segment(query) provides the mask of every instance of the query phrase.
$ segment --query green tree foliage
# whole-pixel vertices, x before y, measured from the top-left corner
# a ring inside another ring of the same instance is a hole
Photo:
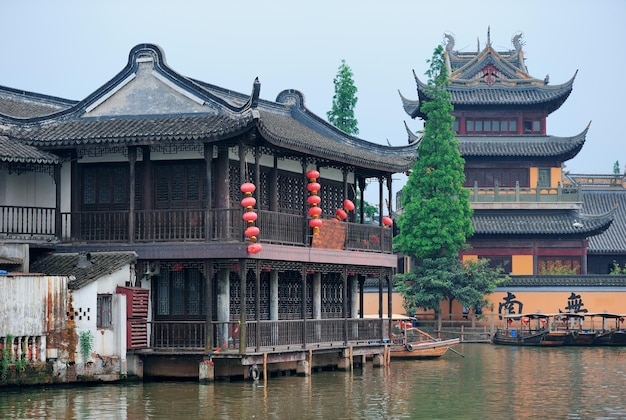
[[[445,89],[448,84],[448,74],[442,46],[438,46],[435,50],[426,75],[429,77],[427,91],[430,100],[421,104],[421,111],[426,117],[424,135],[419,148],[419,156],[404,187],[402,200],[403,212],[397,223],[400,232],[394,239],[395,249],[401,253],[421,259],[458,256],[458,252],[466,245],[467,238],[473,234],[471,219],[472,211],[469,202],[469,191],[462,186],[465,180],[464,164],[453,129],[454,117],[450,114],[453,110],[450,93]]]
[[[447,300],[449,304],[449,312],[452,313],[452,302],[457,299],[463,306],[472,307],[477,305],[488,306],[488,302],[485,296],[493,292],[495,288],[506,280],[501,269],[490,269],[488,260],[484,259],[462,262],[455,256],[453,257],[442,257],[434,259],[423,259],[413,272],[395,276],[396,283],[393,287],[404,297],[404,306],[408,314],[415,314],[420,308],[426,310],[434,310],[436,314],[440,314],[440,305],[442,301]]]
[[[626,263],[622,268],[618,262],[614,260],[612,263],[612,266],[610,270],[609,275],[617,276],[618,275],[626,275]]]
[[[355,117],[354,110],[358,99],[356,95],[357,89],[354,83],[352,70],[343,59],[336,76],[333,81],[334,85],[335,93],[333,97],[332,109],[327,112],[328,121],[336,127],[348,134],[355,135],[359,133],[357,126],[358,123]]]
[[[618,175],[620,174],[620,165],[618,160],[616,160],[614,164],[613,170],[613,174]]]

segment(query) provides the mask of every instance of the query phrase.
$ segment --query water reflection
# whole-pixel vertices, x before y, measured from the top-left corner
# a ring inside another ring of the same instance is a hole
[[[174,418],[255,419],[323,418],[342,419],[455,419],[525,418],[530,417],[582,419],[593,418],[626,418],[626,348],[522,348],[478,344],[457,346],[465,358],[450,353],[438,360],[393,362],[390,368],[374,369],[370,364],[353,372],[320,372],[308,377],[285,376],[264,381],[221,382],[208,384],[189,382],[136,383],[87,387],[55,387],[3,390],[0,394],[0,419],[60,418],[75,419],[166,419]]]

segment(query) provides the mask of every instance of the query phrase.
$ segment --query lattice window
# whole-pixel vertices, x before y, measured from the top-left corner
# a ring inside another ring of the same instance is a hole
[[[111,328],[112,324],[112,294],[97,294],[97,328],[104,329]]]
[[[206,311],[206,299],[204,289],[205,283],[201,268],[201,263],[187,262],[188,263],[168,262],[160,262],[160,273],[156,280],[156,303],[157,309],[155,314],[159,317],[169,317],[179,319],[200,319],[204,318]]]
[[[207,192],[204,161],[195,161],[182,164],[160,164],[155,166],[154,171],[154,175],[155,183],[154,187],[155,193],[155,205],[157,209],[180,208],[202,208]]]
[[[129,186],[128,184],[129,174],[128,164],[111,164],[106,166],[89,164],[80,166],[81,175],[82,203],[83,210],[117,210],[129,208]]]
[[[320,195],[321,199],[320,205],[323,211],[323,214],[330,215],[335,215],[336,209],[343,207],[343,200],[348,197],[344,197],[343,185],[327,181],[323,181],[322,185],[321,190],[318,194]]]
[[[321,292],[321,308],[322,318],[339,318],[343,317],[343,281],[339,273],[328,273],[322,277]]]
[[[291,175],[286,173],[278,174],[278,189],[277,193],[278,199],[278,211],[293,214],[301,214],[303,210],[303,198],[302,193],[304,186],[304,182],[301,175]]]
[[[299,272],[289,271],[288,272],[280,273],[278,291],[279,319],[301,319],[302,303],[302,282]]]

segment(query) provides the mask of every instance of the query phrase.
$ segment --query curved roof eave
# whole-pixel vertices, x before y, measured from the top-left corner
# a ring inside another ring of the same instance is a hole
[[[154,62],[154,71],[182,89],[192,92],[200,98],[221,107],[226,111],[237,113],[244,111],[250,107],[250,102],[258,92],[256,80],[250,100],[239,107],[204,88],[193,80],[179,74],[170,68],[166,63],[164,52],[159,45],[145,43],[137,45],[130,50],[128,64],[115,76],[95,91],[79,102],[74,103],[71,107],[52,114],[24,119],[19,118],[5,117],[8,121],[35,123],[39,123],[54,119],[59,119],[82,115],[89,106],[96,103],[103,97],[112,92],[121,84],[136,72],[140,62],[149,56]]]
[[[395,173],[408,171],[412,166],[417,158],[417,144],[413,143],[405,146],[395,147],[385,146],[349,136],[326,123],[320,125],[317,118],[312,118],[312,114],[291,115],[260,110],[260,117],[257,123],[258,130],[268,142],[278,147],[284,148],[295,152],[318,157],[322,159],[355,166],[367,171],[374,172]],[[298,114],[300,112],[292,108],[292,113]]]
[[[531,157],[558,158],[562,161],[566,161],[576,156],[582,148],[586,140],[586,135],[591,125],[588,125],[580,134],[569,137],[516,135],[514,136],[470,136],[462,135],[456,137],[459,141],[459,149],[463,157]]]
[[[414,100],[407,98],[398,90],[398,93],[400,97],[402,102],[403,108],[408,115],[412,118],[416,118],[419,114],[420,102],[418,98],[418,100]]]
[[[495,84],[490,86],[485,84],[461,85],[456,81],[447,88],[452,97],[452,103],[455,107],[472,105],[477,106],[492,105],[496,106],[509,105],[517,106],[532,105],[544,105],[547,111],[551,113],[558,109],[565,101],[573,89],[573,85],[577,72],[570,79],[561,85],[549,85],[507,86],[500,84]],[[426,93],[427,84],[416,77],[418,96],[421,101],[430,99]]]
[[[479,212],[474,213],[472,220],[474,228],[474,235],[507,235],[530,236],[544,236],[553,235],[588,238],[601,234],[610,227],[614,219],[615,209],[603,214],[595,215],[585,215],[574,212],[564,213],[556,213],[552,215],[540,214],[517,214],[513,215],[501,214],[488,214],[484,215]]]
[[[57,124],[44,124],[21,130],[13,129],[10,136],[27,144],[48,149],[61,147],[96,144],[112,144],[139,145],[165,141],[216,141],[232,137],[250,130],[254,127],[254,118],[251,112],[246,112],[242,118],[235,119],[224,116],[208,116],[148,117],[113,119],[78,119],[58,122]]]
[[[51,165],[58,164],[61,159],[57,156],[47,152],[39,150],[36,148],[8,138],[8,137],[0,135],[0,162],[12,164],[28,164]]]

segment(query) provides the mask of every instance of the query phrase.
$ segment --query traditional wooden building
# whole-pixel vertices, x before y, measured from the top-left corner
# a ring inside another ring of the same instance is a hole
[[[277,369],[297,369],[304,372],[326,365],[350,365],[349,355],[383,354],[384,321],[362,318],[364,278],[377,278],[379,286],[378,314],[391,313],[391,296],[383,302],[383,287],[387,288],[398,261],[391,248],[392,231],[382,223],[365,225],[348,203],[362,201],[367,178],[379,179],[380,215],[391,214],[381,203],[391,203],[391,175],[410,169],[417,157],[417,143],[392,148],[344,134],[307,109],[301,92],[284,89],[274,101],[260,99],[260,82],[256,79],[247,95],[178,74],[166,64],[163,51],[157,45],[141,44],[131,49],[128,64],[108,82],[80,102],[0,87],[0,208],[1,262],[7,269],[28,271],[30,261],[50,252],[134,252],[138,256],[135,281],[122,291],[130,301],[150,290],[150,310],[146,316],[128,318],[128,356],[141,359],[145,375],[198,376],[198,365],[216,377],[255,375],[261,362]],[[337,209],[348,212],[345,221],[335,217]]]
[[[572,91],[575,75],[563,84],[551,85],[547,76],[541,80],[531,76],[526,67],[521,33],[512,37],[513,49],[506,51],[495,51],[488,33],[486,45],[473,52],[455,51],[455,38],[446,34],[445,59],[450,73],[448,90],[451,94],[455,120],[454,126],[465,163],[466,187],[470,189],[474,235],[468,240],[472,248],[462,252],[464,259],[489,258],[494,266],[502,266],[506,273],[516,275],[563,274],[587,274],[588,239],[605,231],[613,221],[613,209],[605,209],[599,214],[583,205],[583,195],[579,186],[562,184],[562,165],[577,155],[583,146],[589,126],[570,138],[547,135],[547,118],[564,103]],[[424,118],[419,104],[429,100],[425,83],[415,76],[418,100],[411,100],[401,96],[404,108],[411,118]],[[409,131],[410,142],[417,137]]]
[[[618,265],[623,271],[626,266],[626,176],[619,174],[565,174],[564,181],[581,189],[583,193],[583,211],[592,214],[599,214],[614,211],[613,223],[601,234],[589,238],[587,257],[588,261],[588,272],[596,274],[617,274],[616,269]]]

